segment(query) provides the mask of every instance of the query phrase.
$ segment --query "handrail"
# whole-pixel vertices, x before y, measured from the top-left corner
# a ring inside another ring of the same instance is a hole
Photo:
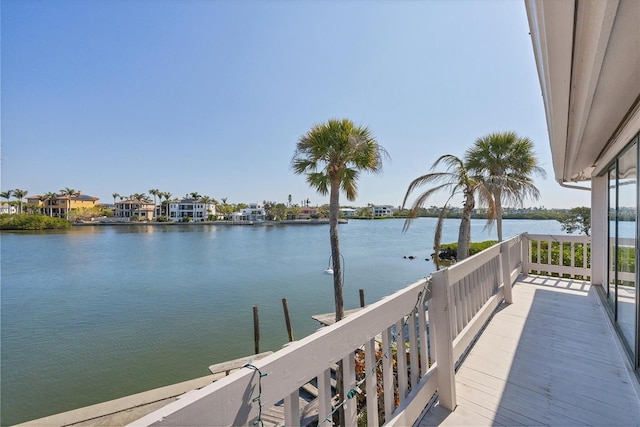
[[[588,272],[587,249],[588,237],[530,235],[524,234],[513,237],[415,283],[301,340],[289,344],[284,348],[215,383],[187,394],[177,401],[134,422],[132,426],[161,425],[248,425],[262,421],[263,413],[280,401],[284,402],[284,422],[288,425],[300,423],[299,389],[314,379],[318,389],[318,422],[331,425],[331,416],[337,406],[344,409],[346,425],[358,424],[358,404],[367,413],[367,425],[412,425],[437,390],[441,407],[452,410],[456,408],[455,374],[456,365],[501,302],[511,303],[511,286],[521,272],[565,270],[579,275]],[[547,261],[552,260],[549,248],[571,245],[571,266],[544,265],[539,257],[545,248],[544,241],[554,241],[547,244]],[[342,401],[332,401],[331,366],[342,361],[345,396]],[[581,266],[576,266],[576,252],[583,249],[584,258]],[[531,258],[533,246],[536,250],[536,259]]]
[[[190,393],[179,400],[130,424],[137,426],[154,424],[161,425],[250,425],[260,417],[260,407],[268,408],[284,398],[286,403],[288,397],[292,406],[296,406],[298,389],[317,377],[320,385],[327,377],[332,365],[342,360],[345,367],[345,389],[350,390],[355,383],[354,352],[371,343],[376,345],[376,337],[382,333],[383,345],[388,341],[395,326],[404,322],[405,316],[429,299],[428,279],[423,279],[369,306],[330,326],[323,328],[302,340],[291,343],[281,350],[254,363],[251,369],[244,369],[199,390]],[[429,365],[427,353],[419,354],[420,343],[427,340],[426,325],[420,325],[420,335],[411,345],[424,368]],[[320,408],[319,420],[324,420],[331,408],[325,403],[325,408]],[[415,314],[408,322],[410,328],[415,328]],[[318,392],[327,395],[331,390],[326,386]],[[293,420],[298,414],[290,414]]]

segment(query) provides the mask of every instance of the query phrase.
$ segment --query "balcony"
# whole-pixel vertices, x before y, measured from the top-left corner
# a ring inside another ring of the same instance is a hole
[[[66,425],[85,421],[90,424],[171,425],[332,425],[339,408],[344,410],[344,425],[430,426],[435,425],[640,425],[639,387],[596,292],[597,286],[589,284],[591,244],[588,237],[533,235],[523,233],[403,289],[264,358],[250,362],[227,377],[213,376],[30,422],[29,425]],[[342,361],[345,398],[336,397],[335,365]]]
[[[637,380],[631,376],[617,339],[601,305],[600,299],[588,281],[590,246],[588,237],[522,235],[490,248],[477,255],[419,281],[346,318],[245,367],[227,377],[186,394],[174,402],[133,422],[131,425],[298,425],[311,421],[330,426],[337,410],[344,409],[345,425],[426,425],[535,424],[555,425],[580,424],[633,425],[640,424],[640,403]],[[342,361],[345,398],[336,397],[332,368]],[[318,397],[310,402],[306,392],[311,387]]]

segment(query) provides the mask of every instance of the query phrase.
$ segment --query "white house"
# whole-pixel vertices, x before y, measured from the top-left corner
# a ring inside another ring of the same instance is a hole
[[[17,212],[17,208],[15,205],[11,204],[8,202],[2,201],[4,202],[0,202],[0,214],[16,214]]]
[[[206,221],[211,216],[216,216],[216,210],[215,205],[212,200],[210,201],[205,201],[201,199],[186,198],[179,200],[169,202],[169,218],[173,221],[184,221],[186,220],[196,222]]]
[[[232,214],[232,221],[264,221],[266,218],[266,214],[263,206],[257,203],[250,203],[248,207],[241,210]]]
[[[372,213],[374,217],[392,217],[396,209],[393,206],[389,205],[372,205],[371,208]]]
[[[357,211],[357,209],[351,208],[340,208],[340,214],[346,217],[352,217],[356,215]]]

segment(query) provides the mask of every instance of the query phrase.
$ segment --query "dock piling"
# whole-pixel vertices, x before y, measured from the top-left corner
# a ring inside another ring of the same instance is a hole
[[[293,331],[290,319],[288,307],[288,303],[286,298],[282,298],[282,302],[284,313],[289,342],[295,341],[294,340],[294,338]]]
[[[258,306],[254,306],[253,309],[254,331],[254,344],[255,354],[259,354],[260,353],[259,348],[260,332],[259,334],[259,323]]]

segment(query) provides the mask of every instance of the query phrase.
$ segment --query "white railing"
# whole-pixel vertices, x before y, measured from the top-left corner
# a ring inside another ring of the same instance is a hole
[[[312,381],[317,386],[318,398],[316,403],[319,425],[332,425],[332,414],[339,407],[344,407],[344,425],[356,425],[364,413],[368,425],[412,425],[437,391],[441,406],[452,410],[456,407],[455,366],[500,303],[511,303],[511,287],[526,261],[531,259],[526,234],[512,238],[413,284],[299,341],[291,343],[284,348],[221,380],[185,395],[177,401],[136,421],[132,425],[239,425],[268,424],[266,415],[276,404],[283,408],[285,425],[300,425],[301,416],[308,413],[300,407],[299,390]],[[332,390],[331,368],[340,360],[343,366],[345,400],[336,400]],[[529,267],[539,268],[539,263],[530,263]]]
[[[526,234],[528,256],[525,261],[525,271],[546,275],[556,275],[571,278],[580,278],[585,279],[591,276],[590,259],[590,236],[552,235]]]

